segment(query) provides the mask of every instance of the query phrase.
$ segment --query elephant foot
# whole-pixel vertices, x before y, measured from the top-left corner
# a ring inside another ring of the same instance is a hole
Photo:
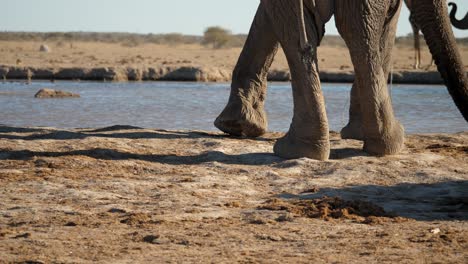
[[[364,151],[372,155],[378,156],[393,155],[399,153],[403,149],[404,145],[404,129],[402,125],[398,122],[396,122],[392,129],[386,133],[379,139],[365,139],[364,142],[364,148],[363,146]]]
[[[348,139],[363,140],[364,138],[361,128],[361,126],[356,122],[350,122],[341,130],[340,134],[342,139]]]
[[[288,133],[283,137],[277,140],[274,146],[274,153],[278,156],[287,159],[295,159],[304,157],[313,159],[318,160],[328,160],[330,155],[330,145],[329,140],[308,140],[302,139],[295,137]]]
[[[228,134],[236,136],[255,137],[263,135],[266,131],[267,126],[267,122],[266,115],[263,108],[261,109],[255,109],[251,107],[244,105],[243,106],[239,104],[228,104],[221,114],[217,117],[214,123],[215,126],[222,131]]]

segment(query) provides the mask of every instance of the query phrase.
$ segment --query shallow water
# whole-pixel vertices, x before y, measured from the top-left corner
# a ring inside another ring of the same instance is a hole
[[[212,123],[226,104],[229,94],[229,84],[211,83],[142,82],[116,83],[81,82],[34,82],[28,85],[21,82],[0,82],[0,107],[1,115],[0,124],[15,126],[49,126],[63,128],[94,128],[120,124],[152,128],[190,130],[216,130]],[[395,112],[408,133],[458,132],[468,130],[468,126],[455,106],[444,86],[394,85],[392,91]],[[292,95],[289,83],[271,83],[269,87],[266,108],[268,114],[270,131],[287,131],[292,117]],[[331,129],[338,131],[346,124],[348,116],[350,84],[324,84],[323,89],[327,106],[327,111]],[[34,95],[40,88],[50,88],[79,93],[82,98],[74,99],[35,99]]]

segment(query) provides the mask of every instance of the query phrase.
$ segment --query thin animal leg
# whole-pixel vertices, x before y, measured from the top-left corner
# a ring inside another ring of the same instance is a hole
[[[420,40],[420,36],[419,31],[420,33],[420,29],[417,25],[413,17],[413,15],[410,15],[409,21],[410,21],[413,32],[414,44],[415,59],[414,60],[414,69],[420,69],[421,63],[421,55]]]

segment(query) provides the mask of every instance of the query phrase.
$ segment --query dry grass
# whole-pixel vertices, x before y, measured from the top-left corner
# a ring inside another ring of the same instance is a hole
[[[215,67],[233,69],[242,48],[213,49],[197,44],[166,45],[156,44],[143,44],[135,46],[128,46],[120,43],[84,42],[63,43],[65,42],[46,42],[52,51],[48,53],[40,52],[38,47],[45,42],[33,41],[0,41],[0,64],[7,65],[15,65],[39,67],[109,67],[122,66],[137,67],[142,66],[155,67],[164,65],[171,66],[190,66]],[[347,49],[340,46],[332,46],[322,45],[318,51],[320,68],[330,70],[351,70],[352,66]],[[412,69],[413,61],[413,51],[411,47],[405,45],[397,47],[394,51],[394,70]],[[286,60],[281,50],[273,63],[272,69],[283,70],[288,68]],[[463,61],[468,65],[468,46],[460,46]],[[428,65],[430,61],[430,55],[427,49],[423,49],[423,65]]]

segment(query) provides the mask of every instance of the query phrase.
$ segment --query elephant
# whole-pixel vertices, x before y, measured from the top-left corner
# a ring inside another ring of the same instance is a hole
[[[406,6],[410,12],[409,21],[413,31],[414,45],[414,50],[415,54],[414,61],[414,66],[413,64],[414,69],[420,69],[421,63],[421,59],[420,38],[420,28],[417,24],[414,18],[412,10],[413,5],[412,4],[412,0],[404,0],[404,2]],[[432,59],[430,67],[434,65],[434,61]]]
[[[414,69],[420,69],[421,61],[420,38],[420,28],[417,24],[414,18],[413,11],[413,7],[412,0],[404,0],[404,2],[410,12],[409,20],[413,31],[414,45],[415,56],[414,65]],[[461,20],[457,20],[455,16],[457,9],[457,5],[454,3],[447,4],[453,8],[450,13],[450,17],[451,23],[455,28],[462,29],[468,29],[468,14]],[[431,64],[428,66],[430,67],[434,65],[434,60],[431,60]]]
[[[320,160],[328,160],[330,151],[328,122],[318,72],[317,49],[324,34],[324,24],[334,15],[337,29],[345,41],[350,53],[356,76],[351,92],[350,121],[341,133],[343,138],[356,138],[364,141],[364,151],[377,156],[396,154],[404,147],[404,129],[394,115],[390,96],[387,87],[387,78],[390,70],[392,50],[395,38],[397,21],[401,7],[401,0],[261,0],[245,44],[233,72],[230,96],[227,104],[214,123],[217,128],[224,132],[234,136],[257,137],[266,132],[267,119],[264,107],[267,85],[267,74],[279,46],[283,48],[291,72],[294,110],[292,122],[286,135],[276,141],[273,153],[283,158],[298,158],[305,157]],[[436,63],[454,100],[464,117],[468,120],[468,83],[448,20],[447,7],[442,4],[443,0],[414,0],[415,9],[414,16],[426,37]]]
[[[455,15],[457,12],[457,5],[454,3],[449,3],[449,7],[450,5],[452,8],[450,14],[450,20],[453,26],[458,29],[464,30],[468,29],[468,12],[463,19],[459,20],[456,19]]]

